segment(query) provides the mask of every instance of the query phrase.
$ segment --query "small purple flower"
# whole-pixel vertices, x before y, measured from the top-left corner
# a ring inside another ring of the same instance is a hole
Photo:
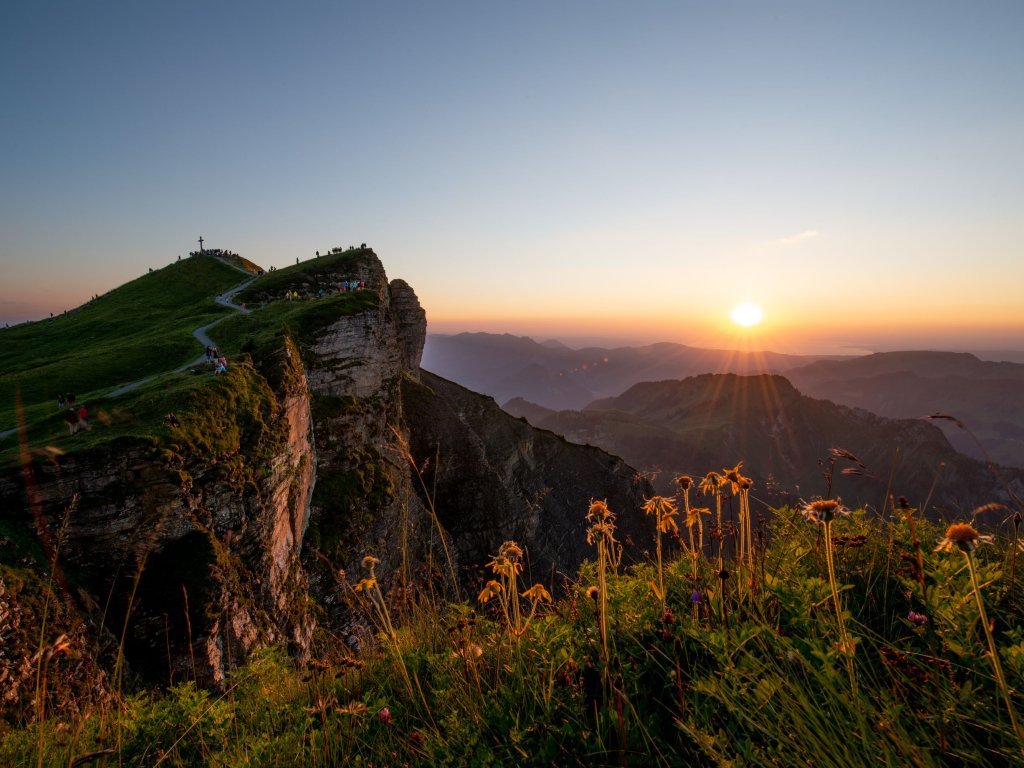
[[[907,617],[908,621],[917,627],[923,627],[928,623],[928,619],[926,615],[911,610]]]
[[[702,596],[700,590],[694,590],[690,597],[690,602],[694,604],[700,604],[702,601]]]

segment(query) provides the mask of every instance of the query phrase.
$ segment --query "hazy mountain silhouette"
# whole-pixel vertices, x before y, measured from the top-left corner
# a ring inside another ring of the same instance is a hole
[[[736,373],[747,374],[781,372],[819,360],[823,356],[801,356],[767,352],[739,352],[691,347],[672,343],[660,343],[642,346],[570,348],[554,340],[539,343],[527,337],[481,333],[462,333],[452,336],[429,334],[423,353],[423,368],[494,398],[501,403],[517,397],[554,409],[578,409],[598,398],[616,395],[638,382],[687,377],[704,373]]]
[[[840,361],[821,360],[786,372],[786,376],[805,394],[847,405],[865,408],[880,415],[901,418],[912,418],[940,412],[954,416],[966,424],[977,437],[982,447],[964,431],[950,421],[936,421],[957,449],[976,458],[988,457],[998,463],[1024,467],[1024,363],[982,361],[970,353],[924,352],[889,352]]]
[[[931,509],[949,515],[962,514],[983,503],[1001,498],[1003,491],[987,466],[956,451],[938,428],[923,420],[896,420],[803,395],[780,375],[741,376],[726,374],[637,384],[619,396],[596,401],[581,411],[554,411],[518,400],[506,403],[506,410],[576,442],[593,444],[619,456],[635,467],[660,470],[656,483],[663,490],[672,476],[683,472],[696,476],[743,461],[758,485],[757,495],[772,503],[823,493],[824,485],[818,460],[828,458],[830,448],[839,447],[854,453],[866,466],[865,470],[844,459],[835,468],[835,489],[848,503],[881,505],[891,467],[894,472],[893,492],[920,505],[936,482]],[[1003,469],[1003,475],[1021,493],[1023,472]],[[841,468],[852,468],[875,477],[840,474]]]

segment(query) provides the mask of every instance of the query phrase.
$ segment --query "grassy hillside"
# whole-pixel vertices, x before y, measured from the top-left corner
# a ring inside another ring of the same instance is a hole
[[[230,312],[213,301],[216,295],[245,279],[237,270],[213,258],[197,257],[180,261],[136,279],[62,316],[0,330],[0,431],[15,425],[15,398],[19,390],[29,421],[56,409],[56,394],[72,392],[84,403],[115,387],[181,365],[203,351],[191,334],[194,329]]]
[[[312,260],[262,276],[250,288],[261,301],[250,314],[233,313],[212,301],[216,295],[246,279],[239,271],[213,258],[191,258],[137,279],[62,317],[1,331],[3,371],[0,389],[5,399],[0,414],[0,430],[15,425],[14,392],[21,388],[31,447],[52,446],[66,452],[92,448],[120,437],[164,438],[168,431],[162,420],[167,411],[197,410],[196,403],[219,386],[250,386],[249,374],[238,374],[238,368],[279,347],[281,334],[288,333],[301,344],[312,342],[318,330],[342,315],[357,314],[377,304],[377,292],[367,290],[286,301],[280,298],[287,290],[312,295],[319,284],[329,285],[331,276],[365,271],[367,251],[355,251]],[[196,328],[227,315],[209,334],[231,361],[231,375],[221,381],[205,374],[205,368],[174,375],[167,373],[203,352],[191,333]],[[54,398],[58,392],[74,392],[90,411],[93,430],[70,436]],[[18,461],[17,435],[0,436],[0,468]],[[151,376],[156,378],[117,398],[106,396],[116,386]],[[252,293],[235,301],[253,301]]]

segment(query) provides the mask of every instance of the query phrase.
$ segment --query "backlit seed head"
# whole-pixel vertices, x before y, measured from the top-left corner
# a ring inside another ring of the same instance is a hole
[[[523,551],[515,542],[510,540],[505,542],[499,547],[498,554],[511,559],[522,557]]]
[[[819,499],[806,504],[801,511],[805,518],[810,521],[822,523],[829,523],[840,515],[850,515],[849,511],[844,508],[839,499]]]
[[[990,535],[982,536],[971,524],[961,523],[950,525],[943,539],[936,548],[936,552],[952,552],[955,548],[965,553],[973,552],[977,547],[979,543],[991,543],[993,537]]]

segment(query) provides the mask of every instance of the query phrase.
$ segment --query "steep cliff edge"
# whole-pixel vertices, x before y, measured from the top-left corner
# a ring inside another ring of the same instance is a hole
[[[38,563],[57,563],[59,598],[95,626],[95,657],[109,659],[122,640],[129,666],[155,682],[191,678],[214,685],[262,644],[285,644],[301,659],[315,646],[318,623],[357,647],[360,633],[348,606],[364,555],[379,557],[378,575],[385,587],[433,577],[442,590],[451,586],[445,575],[445,544],[460,575],[486,559],[505,539],[514,538],[529,551],[535,578],[544,579],[553,567],[571,574],[587,555],[583,519],[590,498],[605,498],[620,515],[624,534],[639,533],[638,509],[648,488],[623,462],[598,450],[573,445],[503,414],[493,401],[419,370],[427,319],[410,285],[387,277],[378,257],[364,248],[267,274],[238,299],[249,302],[253,313],[227,319],[214,336],[233,362],[227,376],[170,375],[116,411],[147,437],[113,435],[104,441],[100,424],[85,444],[61,437],[57,450],[26,447],[22,471],[0,473],[3,530],[31,531],[42,545]],[[142,408],[143,397],[157,398],[158,417]],[[6,552],[0,563],[10,578],[15,564]],[[173,394],[174,418],[160,418]],[[339,292],[344,283],[360,289]]]
[[[458,552],[468,562],[481,563],[507,538],[526,544],[535,576],[546,575],[555,569],[571,576],[581,561],[594,555],[586,540],[585,515],[591,499],[605,499],[618,517],[619,534],[626,543],[644,541],[641,506],[651,491],[649,484],[620,459],[594,447],[575,445],[551,432],[534,428],[502,411],[491,397],[480,395],[423,370],[420,381],[409,379],[403,382],[403,399],[413,455],[424,465],[424,486],[436,490],[435,504],[442,524],[453,534]]]

